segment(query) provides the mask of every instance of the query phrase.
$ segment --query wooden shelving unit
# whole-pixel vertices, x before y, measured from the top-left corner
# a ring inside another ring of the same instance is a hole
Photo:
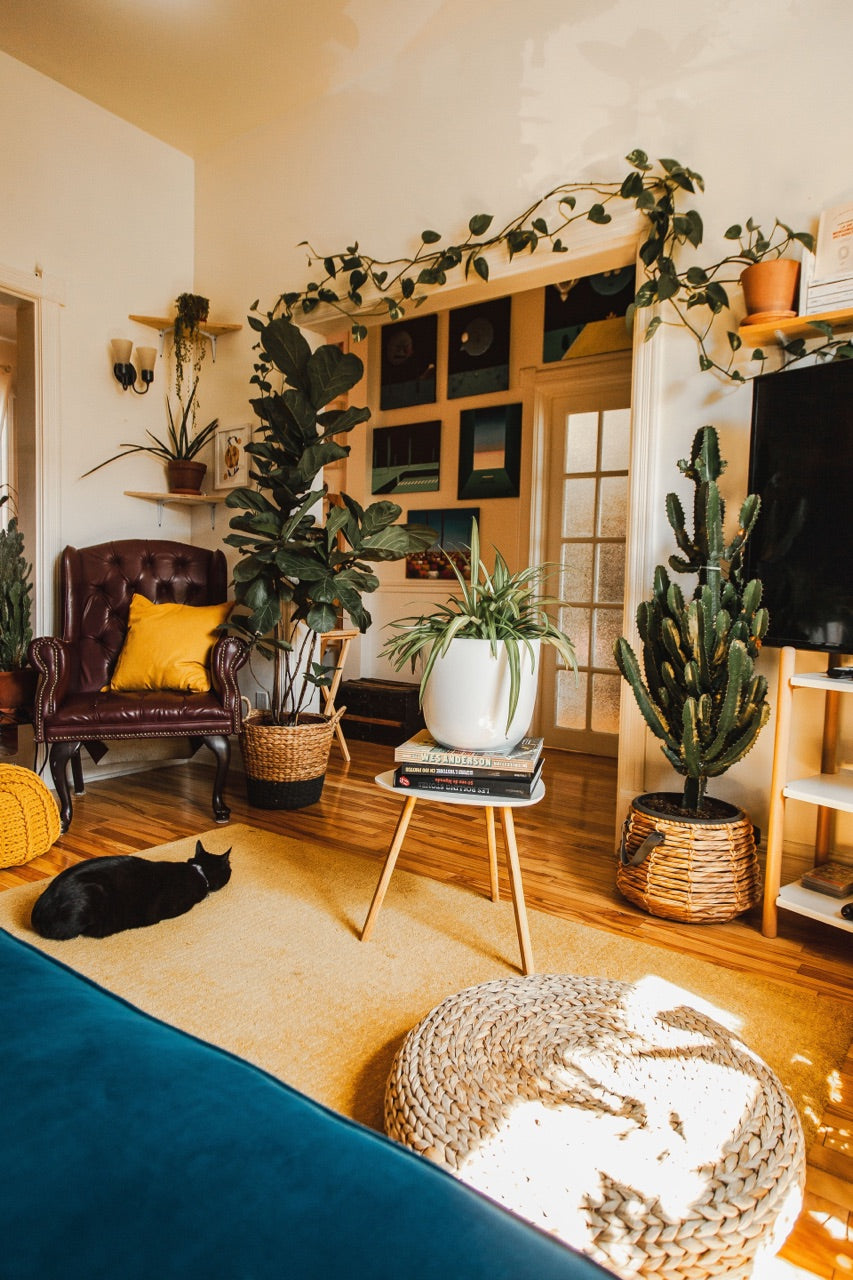
[[[813,326],[817,322],[829,324],[835,332],[853,328],[853,309],[842,310],[806,316],[799,315],[784,319],[740,326],[738,333],[745,345],[756,347],[777,343],[780,335],[787,340],[820,336]]]
[[[781,886],[781,866],[786,802],[790,799],[817,806],[815,864],[825,863],[830,855],[831,818],[833,811],[853,812],[853,771],[837,768],[840,698],[853,692],[853,680],[833,678],[821,673],[796,673],[796,649],[787,646],[781,650],[780,658],[773,768],[772,772],[762,926],[764,937],[776,937],[779,907],[853,933],[853,922],[841,917],[841,906],[853,901],[853,896],[841,899],[806,888],[798,880]],[[787,766],[794,714],[794,692],[799,689],[823,691],[825,699],[821,770],[819,774],[791,780],[787,779]]]

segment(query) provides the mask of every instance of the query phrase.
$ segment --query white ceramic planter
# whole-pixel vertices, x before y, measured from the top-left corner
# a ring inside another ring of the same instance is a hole
[[[532,669],[528,650],[521,645],[521,689],[517,709],[508,730],[506,721],[509,704],[510,672],[505,649],[500,645],[496,657],[491,654],[489,640],[457,637],[451,643],[446,654],[436,662],[424,691],[423,710],[426,726],[436,741],[446,746],[469,750],[507,751],[516,745],[527,732],[533,713],[537,693],[540,644],[538,640],[531,642],[535,658]]]

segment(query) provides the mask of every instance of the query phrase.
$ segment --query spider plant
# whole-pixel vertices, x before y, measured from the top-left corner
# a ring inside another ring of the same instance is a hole
[[[511,574],[503,555],[495,548],[494,568],[489,571],[480,556],[480,540],[477,520],[472,520],[470,551],[471,579],[467,580],[453,559],[445,552],[459,585],[459,593],[443,603],[433,603],[430,613],[401,619],[388,624],[398,632],[385,642],[381,653],[400,671],[408,661],[414,669],[417,658],[423,663],[418,696],[421,704],[427,683],[439,658],[443,656],[454,639],[474,638],[489,640],[491,655],[497,656],[499,642],[505,646],[510,673],[510,693],[507,726],[512,721],[518,702],[523,651],[527,652],[533,670],[536,662],[532,641],[537,640],[554,648],[569,667],[576,671],[577,665],[573,643],[548,614],[547,607],[563,604],[558,598],[540,594],[542,581],[557,568],[548,564],[529,567]]]
[[[212,437],[218,425],[218,417],[194,434],[191,430],[193,404],[198,384],[196,379],[186,405],[180,403],[181,415],[177,423],[168,396],[166,402],[168,421],[168,434],[162,439],[149,431],[145,432],[152,442],[141,444],[121,444],[119,452],[84,473],[84,478],[119,458],[142,451],[167,461],[185,461],[193,459]]]

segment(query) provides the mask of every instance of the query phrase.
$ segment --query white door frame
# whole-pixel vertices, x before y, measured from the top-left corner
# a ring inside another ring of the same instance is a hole
[[[32,274],[0,263],[0,291],[33,303],[34,432],[34,451],[36,507],[33,523],[36,529],[35,546],[26,549],[34,564],[33,630],[36,635],[53,633],[55,604],[55,570],[61,534],[60,499],[61,463],[60,370],[60,317],[65,295],[64,282],[46,276],[37,269]]]
[[[660,372],[659,343],[644,341],[652,311],[636,313],[633,334],[631,431],[626,538],[624,635],[637,647],[636,615],[638,603],[646,596],[653,569],[653,549],[647,536],[648,516],[654,504],[657,448],[653,423]],[[550,403],[562,390],[566,372],[565,365],[523,371],[533,397],[533,435],[529,563],[543,563],[545,544],[545,478],[546,454],[545,427]],[[632,798],[645,790],[646,725],[629,690],[623,681],[620,709],[619,744],[617,772],[616,831],[618,835],[624,813]]]

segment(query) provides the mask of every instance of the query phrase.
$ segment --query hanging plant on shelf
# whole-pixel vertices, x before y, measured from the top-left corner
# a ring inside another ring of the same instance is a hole
[[[205,344],[199,328],[209,317],[209,299],[190,293],[180,293],[175,301],[176,313],[173,332],[174,338],[175,388],[178,401],[182,402],[182,392],[187,370],[191,368],[193,387],[197,386],[205,350]]]
[[[784,256],[797,246],[813,251],[814,238],[776,219],[769,234],[752,218],[729,227],[723,237],[736,245],[713,264],[679,263],[683,254],[694,256],[704,240],[702,215],[688,201],[705,187],[701,174],[673,159],[652,160],[638,148],[625,157],[631,169],[621,181],[571,182],[557,185],[497,231],[492,229],[493,215],[478,212],[469,219],[466,236],[449,245],[438,231],[422,230],[415,254],[387,260],[372,256],[354,241],[343,250],[321,255],[306,241],[309,269],[318,273],[303,289],[283,292],[265,315],[268,322],[281,313],[289,319],[326,304],[348,320],[355,340],[366,338],[365,318],[379,316],[394,322],[424,302],[433,288],[440,288],[459,271],[489,281],[491,256],[502,249],[509,259],[544,248],[560,255],[570,251],[564,237],[573,223],[582,220],[604,226],[612,222],[614,213],[628,204],[642,217],[644,229],[638,247],[641,277],[627,317],[629,322],[636,311],[659,307],[646,328],[647,342],[665,324],[686,329],[697,344],[700,369],[737,383],[747,380],[736,364],[744,344],[735,326],[726,329],[726,355],[713,355],[718,319],[731,309],[730,288],[739,284],[742,271],[756,262]],[[786,364],[810,354],[821,359],[851,358],[853,342],[834,337],[831,327],[818,320],[812,325],[821,345],[808,349],[804,339],[780,344]],[[763,371],[766,355],[760,347],[744,354]]]

